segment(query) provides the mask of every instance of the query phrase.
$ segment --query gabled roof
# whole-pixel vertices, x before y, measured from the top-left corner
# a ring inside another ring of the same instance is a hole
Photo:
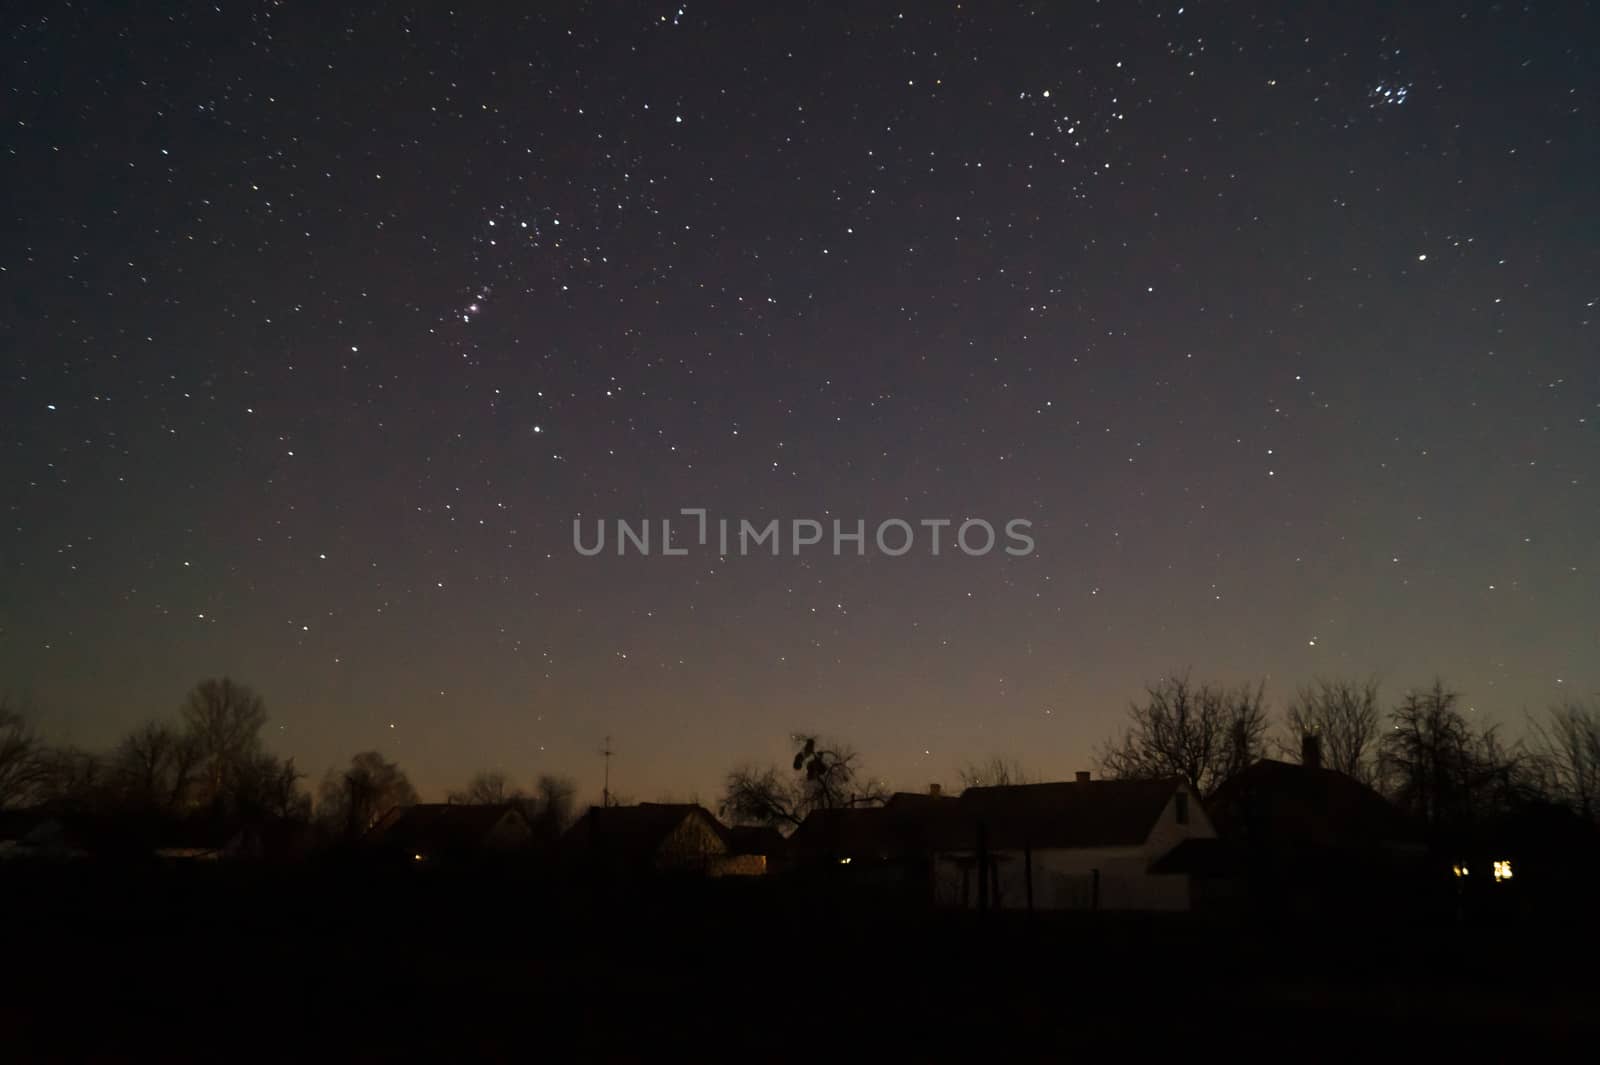
[[[1205,805],[1221,837],[1280,846],[1358,848],[1420,840],[1417,828],[1404,813],[1370,788],[1337,771],[1272,760],[1260,760],[1223,783]]]
[[[848,857],[894,859],[926,853],[931,844],[932,808],[922,804],[895,806],[817,810],[809,814],[788,840],[789,854],[802,861],[827,860]]]
[[[885,804],[885,808],[896,809],[925,809],[931,806],[955,801],[954,797],[941,794],[933,794],[922,792],[894,792]]]
[[[777,829],[769,826],[732,826],[726,828],[723,833],[730,854],[743,855],[760,855],[775,856],[783,853],[786,844],[783,836]]]
[[[1152,780],[1098,780],[967,788],[949,811],[940,832],[940,844],[947,849],[975,849],[979,825],[983,827],[988,847],[1005,849],[1137,846],[1145,842],[1169,801],[1182,784],[1177,778]]]
[[[689,819],[703,818],[708,828],[721,840],[726,840],[726,829],[708,810],[697,804],[642,803],[630,806],[592,807],[569,829],[563,838],[564,845],[603,849],[611,857],[647,862],[655,859],[663,844]]]
[[[940,851],[969,851],[977,848],[980,825],[988,848],[1000,849],[1138,846],[1144,843],[1182,781],[1170,779],[1143,781],[1079,781],[969,788],[955,799],[904,793],[880,808],[813,811],[789,839],[793,855],[801,859],[856,857],[900,858]]]
[[[522,815],[513,804],[448,804],[420,804],[392,809],[369,832],[367,839],[379,845],[419,851],[465,849],[481,846],[496,827],[509,815],[522,819]]]

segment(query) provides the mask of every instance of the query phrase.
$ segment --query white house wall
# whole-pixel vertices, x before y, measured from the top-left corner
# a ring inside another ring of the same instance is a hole
[[[1154,823],[1146,840],[1138,846],[1036,849],[1032,854],[1033,904],[1036,909],[1088,909],[1096,906],[1108,910],[1188,910],[1190,902],[1189,877],[1180,874],[1153,876],[1147,872],[1149,864],[1188,838],[1215,838],[1215,829],[1195,795],[1189,794],[1187,824],[1178,824],[1175,792]],[[937,855],[933,869],[935,902],[941,905],[977,907],[980,895],[971,853]],[[990,855],[997,868],[991,881],[990,906],[1017,910],[1028,905],[1026,871],[1028,862],[1022,850],[997,850]]]
[[[1178,823],[1176,813],[1177,793],[1170,797],[1152,828],[1143,847],[1152,860],[1164,854],[1185,839],[1210,839],[1216,837],[1216,831],[1198,798],[1185,788],[1188,795],[1187,808],[1188,822],[1185,826]]]

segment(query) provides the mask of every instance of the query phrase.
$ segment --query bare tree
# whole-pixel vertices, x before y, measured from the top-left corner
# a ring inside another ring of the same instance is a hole
[[[539,776],[536,786],[537,803],[532,821],[537,837],[548,840],[559,838],[574,821],[576,786],[571,779],[550,774]]]
[[[1318,678],[1314,683],[1301,688],[1287,710],[1286,718],[1290,733],[1297,740],[1310,735],[1317,738],[1324,765],[1367,785],[1374,781],[1381,715],[1376,678],[1359,682]],[[1301,749],[1297,743],[1290,753],[1297,758]]]
[[[804,819],[803,802],[798,782],[786,774],[781,774],[776,766],[760,768],[746,764],[734,768],[725,776],[724,791],[719,808],[720,815],[733,823],[795,827]]]
[[[499,805],[527,798],[526,793],[512,784],[506,774],[499,770],[481,770],[473,775],[466,788],[448,793],[448,801],[454,803]]]
[[[226,800],[233,775],[244,772],[259,751],[260,743],[259,732],[267,720],[263,702],[251,689],[226,677],[202,681],[191,691],[181,710],[183,722],[198,748],[200,802],[217,803]]]
[[[75,746],[42,748],[38,755],[38,765],[34,797],[40,801],[86,810],[105,808],[111,797],[111,779],[105,760],[98,755]]]
[[[797,751],[792,762],[792,774],[783,774],[775,765],[762,769],[749,766],[737,767],[726,776],[719,811],[734,823],[796,828],[813,810],[854,808],[881,805],[890,795],[882,783],[866,777],[860,770],[858,753],[844,745],[824,742],[814,735],[794,735]]]
[[[164,723],[152,721],[140,726],[121,741],[112,753],[110,770],[123,800],[139,808],[175,811],[182,808],[193,787],[200,756],[199,744],[191,734],[175,730]]]
[[[1536,761],[1552,797],[1569,805],[1588,821],[1600,814],[1600,702],[1588,703],[1571,701],[1549,708],[1545,720],[1531,719],[1529,731],[1536,747]]]
[[[983,763],[969,762],[957,771],[963,788],[1018,785],[1034,782],[1034,778],[1024,769],[1019,760],[995,755]]]
[[[417,795],[404,772],[394,763],[386,761],[378,751],[368,751],[353,756],[349,767],[342,771],[330,767],[320,786],[317,817],[329,831],[348,840],[356,840],[392,809],[416,804]]]
[[[0,697],[0,809],[28,802],[40,782],[43,768],[41,761],[41,744],[21,713],[4,697]]]
[[[267,818],[300,821],[308,820],[310,813],[310,796],[298,786],[304,775],[296,769],[293,759],[281,759],[264,752],[259,752],[235,770],[231,799],[235,811],[247,819]]]
[[[1185,674],[1170,676],[1148,688],[1146,701],[1130,705],[1130,723],[1125,732],[1102,749],[1097,760],[1102,774],[1111,778],[1142,779],[1180,777],[1202,796],[1208,795],[1222,782],[1260,758],[1264,752],[1269,723],[1264,708],[1264,684],[1234,688],[1193,684]]]
[[[1517,752],[1505,749],[1494,726],[1476,728],[1461,711],[1458,694],[1436,679],[1431,688],[1409,691],[1389,717],[1390,727],[1380,743],[1380,775],[1392,797],[1437,834],[1460,830],[1518,799],[1523,787],[1521,758]]]

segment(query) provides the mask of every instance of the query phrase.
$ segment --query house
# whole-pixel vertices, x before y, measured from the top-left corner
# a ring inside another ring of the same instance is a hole
[[[711,813],[698,804],[643,803],[631,806],[591,807],[563,836],[562,849],[569,859],[587,864],[593,869],[614,874],[633,875],[656,873],[712,873],[730,852],[725,829]]]
[[[1182,780],[1094,780],[1081,771],[1074,781],[966,789],[954,803],[939,807],[933,830],[934,901],[947,905],[1012,909],[1181,910],[1191,908],[1188,874],[1153,870],[1154,863],[1185,841],[1214,838],[1215,831],[1205,809]]]
[[[514,804],[447,804],[419,804],[391,809],[368,833],[364,842],[378,852],[417,864],[433,864],[509,854],[527,846],[532,838],[532,828],[521,810]]]
[[[282,862],[302,859],[311,851],[311,828],[309,823],[292,819],[273,819],[265,821],[249,823],[238,829],[227,841],[221,855],[228,859],[261,862]]]
[[[892,801],[884,806],[814,810],[788,839],[790,858],[798,867],[858,864],[906,863],[926,859],[931,852],[933,819],[929,807]]]
[[[1415,850],[1424,842],[1418,825],[1376,791],[1347,775],[1321,766],[1320,747],[1314,735],[1303,739],[1301,764],[1261,759],[1222,783],[1206,803],[1220,836],[1242,846],[1282,853],[1291,851],[1358,852],[1388,850],[1400,853]]]
[[[1427,849],[1421,827],[1375,790],[1345,774],[1322,766],[1317,736],[1304,738],[1300,765],[1264,758],[1222,783],[1206,803],[1220,839],[1211,846],[1179,850],[1165,858],[1159,870],[1188,875],[1205,893],[1234,895],[1259,912],[1276,911],[1319,915],[1391,913],[1405,884],[1424,873]]]
[[[786,853],[786,843],[780,832],[769,826],[734,826],[721,829],[728,852],[715,861],[710,871],[716,876],[739,875],[764,875],[781,862]]]
[[[87,831],[81,820],[67,815],[59,815],[40,809],[0,810],[0,859],[25,859],[55,861],[82,859],[90,856],[94,841],[92,832]]]
[[[895,794],[883,807],[814,811],[790,838],[791,855],[798,866],[819,869],[835,866],[841,876],[880,881],[890,877],[922,884],[934,904],[975,908],[1183,910],[1189,907],[1188,875],[1152,873],[1151,863],[1185,840],[1210,838],[1216,835],[1203,807],[1182,781],[1094,781],[1082,772],[1071,782],[968,788],[956,798],[936,792]]]

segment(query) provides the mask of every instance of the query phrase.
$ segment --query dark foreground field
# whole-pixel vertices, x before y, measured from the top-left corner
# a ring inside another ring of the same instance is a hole
[[[47,871],[0,868],[4,929],[0,986],[0,1061],[468,1061],[716,1059],[776,1060],[1145,1060],[1158,1055],[1329,1060],[1404,1056],[1536,1059],[1587,1052],[1600,1034],[1594,936],[1558,913],[1512,923],[1229,921],[1101,915],[926,914],[887,899],[846,905],[777,881],[668,884],[627,892],[586,884],[555,889],[537,877],[511,874],[445,876],[326,870],[267,873],[214,868],[113,871],[85,866]]]

